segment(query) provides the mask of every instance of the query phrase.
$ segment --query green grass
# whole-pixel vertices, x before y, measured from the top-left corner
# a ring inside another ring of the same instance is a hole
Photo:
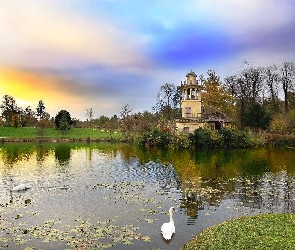
[[[46,138],[61,139],[59,138],[80,139],[85,139],[89,137],[89,138],[94,139],[120,139],[121,135],[119,132],[111,133],[108,132],[103,130],[96,129],[96,130],[89,128],[72,128],[64,135],[62,135],[59,131],[54,128],[47,128],[43,137]],[[35,138],[39,138],[41,137],[36,134],[36,129],[32,127],[23,127],[19,128],[9,127],[0,127],[0,137],[8,137],[6,138],[16,139],[21,138],[19,139],[29,138],[33,139]]]
[[[242,217],[237,219],[231,220],[205,230],[196,236],[182,248],[184,250],[220,250],[225,249],[223,250],[266,249],[280,250],[289,249],[295,249],[295,214],[267,214],[263,215]]]

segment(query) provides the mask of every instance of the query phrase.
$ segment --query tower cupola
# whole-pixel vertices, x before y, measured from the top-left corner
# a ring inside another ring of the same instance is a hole
[[[182,108],[182,118],[190,118],[201,117],[201,86],[198,84],[197,75],[192,71],[186,75],[186,80],[182,82],[182,80],[180,88],[181,88],[182,98],[181,104]]]

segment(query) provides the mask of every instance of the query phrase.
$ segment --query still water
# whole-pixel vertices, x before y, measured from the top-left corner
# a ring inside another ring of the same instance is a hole
[[[0,248],[11,249],[140,249],[179,249],[196,234],[209,227],[236,217],[264,213],[294,213],[295,207],[295,149],[264,149],[183,151],[152,149],[146,150],[130,145],[122,144],[28,144],[1,144],[0,149],[0,212]],[[168,209],[173,205],[178,210],[174,215],[176,232],[171,241],[164,241],[159,230],[162,224],[169,221]],[[12,192],[10,188],[21,183],[29,185],[29,189],[25,191]]]

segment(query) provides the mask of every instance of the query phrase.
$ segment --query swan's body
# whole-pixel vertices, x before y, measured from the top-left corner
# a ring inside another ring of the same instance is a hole
[[[164,223],[161,227],[161,232],[163,236],[166,240],[170,240],[172,236],[175,232],[175,227],[173,219],[173,212],[177,210],[173,207],[172,206],[169,210],[170,217],[170,221],[168,223]]]
[[[20,184],[11,188],[11,191],[15,192],[20,191],[25,191],[31,187],[26,184]],[[10,181],[11,181],[11,185],[13,181],[12,182],[12,178]]]

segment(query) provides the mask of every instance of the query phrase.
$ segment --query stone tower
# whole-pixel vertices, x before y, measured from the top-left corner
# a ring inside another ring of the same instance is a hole
[[[180,88],[181,88],[182,96],[181,106],[182,108],[182,118],[201,118],[201,86],[198,84],[197,75],[192,71],[186,75],[186,81],[182,82]]]

